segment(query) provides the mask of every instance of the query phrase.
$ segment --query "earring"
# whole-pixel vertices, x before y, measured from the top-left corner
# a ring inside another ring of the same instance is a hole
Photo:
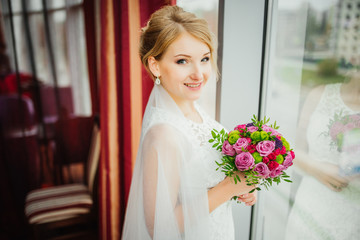
[[[161,82],[158,76],[157,76],[155,80],[155,84],[158,85],[160,85]]]

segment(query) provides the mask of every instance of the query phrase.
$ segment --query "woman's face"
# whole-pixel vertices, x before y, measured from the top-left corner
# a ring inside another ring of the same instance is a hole
[[[156,72],[152,71],[155,76],[160,76],[161,83],[174,100],[179,104],[183,103],[185,101],[192,101],[196,100],[200,97],[202,90],[206,83],[212,72],[212,67],[210,59],[210,48],[203,42],[186,32],[184,32],[170,45],[163,55],[160,61],[154,60],[156,67]]]

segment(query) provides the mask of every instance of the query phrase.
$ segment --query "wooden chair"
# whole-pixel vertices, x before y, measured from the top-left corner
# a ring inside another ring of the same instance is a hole
[[[89,155],[86,168],[86,172],[87,180],[86,184],[68,184],[33,190],[27,194],[25,206],[25,213],[32,230],[35,239],[97,239],[97,191],[96,193],[97,185],[95,180],[100,156],[100,131],[96,123],[93,130]]]

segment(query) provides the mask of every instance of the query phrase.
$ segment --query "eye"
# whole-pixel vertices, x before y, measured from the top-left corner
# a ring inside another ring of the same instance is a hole
[[[178,64],[185,64],[188,62],[184,59],[181,59],[176,62]]]
[[[209,57],[205,57],[200,61],[205,62],[207,62],[211,59]]]

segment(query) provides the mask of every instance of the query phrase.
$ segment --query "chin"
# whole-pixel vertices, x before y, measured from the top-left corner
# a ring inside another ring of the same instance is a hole
[[[197,101],[202,95],[201,90],[199,93],[195,94],[192,95],[187,98],[192,101]]]

